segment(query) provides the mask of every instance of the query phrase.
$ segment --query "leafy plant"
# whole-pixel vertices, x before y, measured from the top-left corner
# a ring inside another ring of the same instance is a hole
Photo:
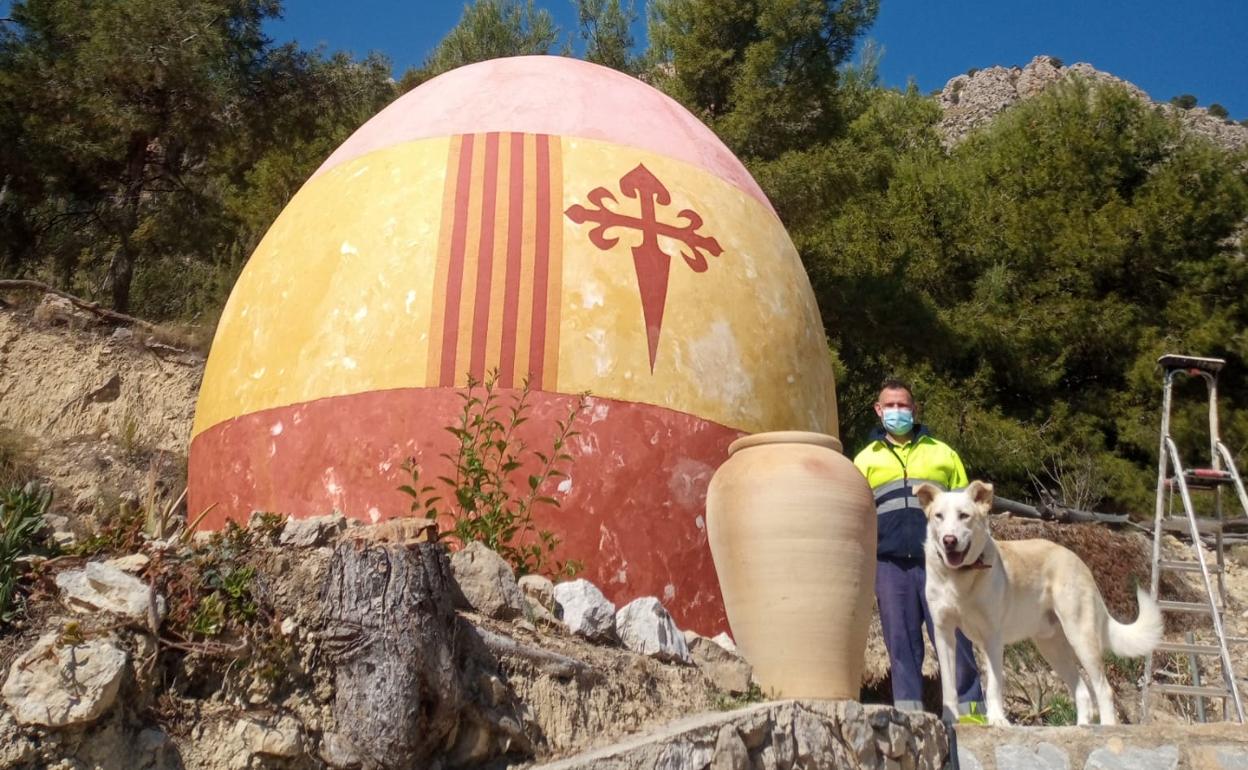
[[[1077,711],[1075,706],[1071,701],[1069,697],[1063,694],[1054,694],[1048,702],[1047,710],[1044,715],[1044,724],[1052,726],[1063,726],[1072,725],[1077,722]]]
[[[0,494],[0,624],[12,623],[17,611],[18,581],[21,575],[21,566],[16,559],[29,553],[36,544],[39,533],[43,526],[43,517],[51,501],[51,492],[38,489],[31,484],[23,488],[11,488]]]
[[[437,519],[440,514],[449,516],[455,521],[449,533],[463,545],[477,540],[501,555],[521,574],[549,572],[571,576],[582,567],[577,561],[551,562],[551,557],[561,540],[552,532],[535,526],[532,512],[539,505],[559,506],[558,500],[544,491],[548,481],[568,475],[562,468],[573,460],[566,448],[569,441],[579,433],[572,428],[577,417],[587,406],[588,394],[580,394],[564,418],[556,420],[550,447],[543,452],[528,447],[517,430],[530,419],[531,383],[526,376],[519,391],[505,398],[498,390],[498,371],[492,371],[483,382],[469,376],[459,419],[446,430],[458,439],[457,451],[441,455],[452,464],[453,474],[437,478],[449,490],[447,510],[441,512],[436,505],[442,501],[433,484],[423,483],[414,457],[404,465],[411,482],[398,488],[412,499],[411,512]],[[517,476],[523,476],[524,482],[516,483]]]
[[[104,553],[135,550],[142,541],[142,535],[147,519],[147,512],[141,507],[134,506],[127,502],[120,502],[115,512],[107,516],[95,532],[67,549],[70,554],[80,556],[93,556]]]

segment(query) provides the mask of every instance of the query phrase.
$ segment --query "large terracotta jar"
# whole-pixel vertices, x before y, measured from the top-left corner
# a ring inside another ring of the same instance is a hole
[[[865,479],[841,452],[840,442],[830,435],[786,430],[741,437],[730,446],[730,457],[714,474],[707,495],[707,530],[733,636],[766,694],[776,697],[858,699],[873,602],[877,529],[872,495]]]

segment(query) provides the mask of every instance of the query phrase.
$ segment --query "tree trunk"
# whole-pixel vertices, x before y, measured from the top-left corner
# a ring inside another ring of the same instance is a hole
[[[449,747],[466,701],[456,640],[456,618],[451,602],[449,561],[442,545],[425,543],[411,546],[341,542],[335,550],[320,595],[325,614],[324,649],[335,666],[336,696],[333,712],[337,727],[335,741],[366,768],[401,768],[422,766],[427,759]]]

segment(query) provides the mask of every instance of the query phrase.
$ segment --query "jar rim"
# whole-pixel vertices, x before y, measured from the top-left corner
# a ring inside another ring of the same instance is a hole
[[[843,452],[842,444],[836,437],[826,434],[808,431],[770,431],[743,436],[732,442],[729,447],[729,456],[744,449],[763,445],[784,444],[803,444],[823,447],[839,453]]]

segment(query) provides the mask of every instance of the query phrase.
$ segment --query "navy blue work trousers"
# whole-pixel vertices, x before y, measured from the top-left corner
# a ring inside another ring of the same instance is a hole
[[[925,595],[925,563],[921,560],[893,560],[882,558],[877,560],[876,593],[885,644],[890,658],[893,701],[895,708],[922,711],[923,686],[922,669],[925,653],[921,627],[926,624],[929,637],[935,646],[933,621]],[[956,680],[960,714],[969,714],[973,704],[979,714],[984,714],[983,696],[977,666],[970,641],[959,630],[957,635]]]

